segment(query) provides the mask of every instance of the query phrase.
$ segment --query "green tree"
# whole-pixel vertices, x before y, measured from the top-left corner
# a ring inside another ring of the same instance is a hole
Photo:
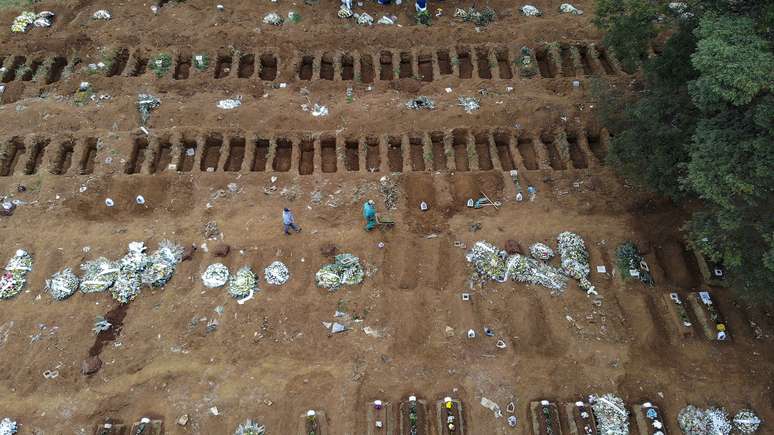
[[[645,89],[637,94],[617,92],[600,87],[601,116],[615,133],[607,159],[625,176],[655,191],[678,200],[699,199],[703,204],[686,226],[688,237],[710,259],[721,262],[728,268],[733,287],[749,295],[764,295],[774,299],[774,94],[774,56],[772,46],[773,2],[698,0],[667,18],[668,8],[658,12],[650,0],[628,0],[621,2],[603,0],[599,2],[597,24],[609,32],[606,41],[619,56],[638,63],[644,50],[637,44],[618,42],[624,36],[609,36],[635,25],[643,27],[640,31],[628,30],[637,37],[664,32],[670,35],[660,55],[642,62]],[[651,21],[644,19],[650,13]]]

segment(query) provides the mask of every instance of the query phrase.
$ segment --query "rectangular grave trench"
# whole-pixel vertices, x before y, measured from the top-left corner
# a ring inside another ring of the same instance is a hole
[[[304,55],[306,56],[302,56],[301,61],[299,65],[299,79],[308,81],[312,79],[313,71],[314,57],[309,55]]]
[[[542,47],[535,50],[535,57],[537,61],[539,70],[542,77],[547,78],[554,78],[556,74],[555,67],[549,56],[545,47]]]
[[[74,152],[75,144],[72,140],[66,140],[65,142],[61,143],[58,156],[54,161],[54,165],[55,173],[59,175],[63,175],[67,174],[70,169],[72,162]]]
[[[392,80],[394,77],[392,62],[392,53],[388,51],[382,51],[380,55],[380,80]]]
[[[548,156],[550,165],[552,169],[557,170],[562,170],[566,169],[565,163],[563,162],[560,154],[556,146],[555,142],[555,138],[552,133],[546,132],[541,133],[541,141],[544,145],[546,149]]]
[[[242,54],[239,58],[238,69],[237,74],[238,78],[248,78],[252,77],[255,71],[255,55],[251,53]]]
[[[482,48],[478,48],[476,51],[476,55],[478,67],[478,74],[481,79],[492,79],[491,66],[489,62],[489,53],[487,49]]]
[[[94,171],[96,161],[98,138],[93,137],[89,137],[84,140],[84,148],[79,163],[78,170],[81,175],[85,175],[92,174]]]
[[[189,78],[190,74],[190,69],[192,65],[192,55],[189,53],[181,54],[178,54],[174,72],[173,77],[176,80],[184,80]]]
[[[164,136],[159,139],[158,146],[158,150],[155,156],[155,161],[153,165],[154,171],[159,173],[164,172],[169,170],[169,165],[172,164],[172,145],[170,140],[168,136]]]
[[[575,70],[573,58],[571,52],[570,46],[562,44],[560,47],[560,54],[562,69],[562,73],[564,77],[575,77]]]
[[[67,59],[63,57],[55,57],[53,60],[46,78],[46,84],[50,84],[59,81],[61,78],[62,73],[64,69],[68,63]]]
[[[388,136],[388,160],[389,168],[391,172],[402,172],[403,168],[403,160],[402,141],[401,137],[397,136]]]
[[[423,140],[421,136],[417,135],[409,135],[409,147],[412,170],[415,171],[424,171],[425,167],[423,147]]]
[[[279,172],[285,172],[290,171],[292,155],[292,142],[286,138],[278,138],[276,141],[276,150],[272,167],[273,170]]]
[[[349,138],[345,140],[345,169],[348,171],[359,171],[359,144],[357,138]]]
[[[607,151],[601,139],[599,134],[588,134],[587,139],[589,147],[594,155],[598,160],[602,164],[604,164],[607,155]]]
[[[608,53],[606,49],[602,47],[597,47],[598,58],[603,69],[606,75],[615,75],[615,70],[608,56]]]
[[[467,130],[461,129],[455,129],[452,133],[452,143],[454,154],[456,169],[458,171],[469,171],[469,163],[467,145]]]
[[[380,143],[378,137],[372,136],[368,136],[366,139],[366,160],[367,170],[372,172],[380,170],[381,162],[380,147]]]
[[[228,172],[240,172],[246,150],[246,142],[244,137],[236,136],[230,138],[229,154],[226,163],[225,170]]]
[[[434,78],[433,75],[433,61],[432,54],[425,53],[418,55],[418,72],[420,77],[422,81],[428,82],[432,82]]]
[[[311,175],[314,171],[314,142],[312,138],[303,138],[300,143],[299,164],[299,175]]]
[[[221,153],[221,149],[223,144],[223,136],[219,133],[212,133],[207,136],[205,140],[201,162],[200,170],[204,172],[213,172],[217,171]]]
[[[573,134],[567,136],[567,140],[569,145],[569,151],[571,159],[573,163],[573,167],[577,169],[583,169],[588,167],[588,163],[585,155],[579,145],[577,137]]]
[[[182,142],[182,147],[181,154],[178,166],[178,171],[183,172],[189,172],[193,170],[195,162],[195,158],[197,150],[197,143],[195,139],[183,137]]]
[[[342,80],[350,81],[354,79],[354,60],[353,56],[347,53],[342,55],[340,60],[341,68],[341,76]]]
[[[473,66],[470,53],[467,49],[461,48],[457,48],[457,59],[459,71],[459,75],[460,79],[471,79],[473,72]]]
[[[16,73],[17,69],[26,63],[27,59],[23,56],[14,56],[10,65],[1,79],[5,83],[12,81],[16,78]]]
[[[130,76],[135,77],[141,76],[145,73],[147,69],[148,59],[139,49],[135,50],[133,55],[134,63],[131,70],[129,74]]]
[[[12,176],[19,162],[22,161],[26,153],[26,149],[23,138],[19,137],[13,137],[8,145],[8,153],[2,161],[0,167],[2,171],[1,176]]]
[[[399,78],[410,78],[414,77],[412,61],[412,57],[411,53],[407,52],[401,52],[400,55],[399,74]]]
[[[268,81],[272,81],[276,79],[278,70],[278,61],[276,56],[270,53],[263,53],[260,58],[260,75],[261,80]]]
[[[582,65],[584,75],[589,76],[594,74],[594,71],[591,62],[589,58],[589,50],[588,46],[584,45],[575,46],[580,54],[581,65]]]
[[[517,147],[520,154],[525,167],[528,170],[537,170],[539,167],[537,163],[537,158],[532,138],[523,136],[518,137]]]
[[[509,171],[515,169],[514,161],[510,149],[510,135],[507,133],[502,131],[493,133],[493,137],[497,151],[499,160],[504,171]]]
[[[452,63],[451,60],[450,55],[448,50],[438,50],[436,53],[438,61],[439,67],[439,73],[442,75],[449,75],[453,73]]]
[[[22,81],[31,81],[40,67],[43,63],[43,59],[35,59],[30,63],[29,67],[25,70],[23,75],[18,78]]]
[[[360,74],[360,78],[363,83],[372,83],[374,80],[374,72],[373,59],[371,55],[366,55],[360,56],[360,68],[361,66]]]
[[[228,77],[231,71],[233,59],[230,55],[218,55],[216,59],[215,76],[216,79],[220,79]]]
[[[254,145],[255,147],[255,151],[252,164],[251,165],[251,171],[258,172],[265,171],[270,143],[268,139],[261,138],[257,138]]]
[[[40,170],[43,163],[44,157],[46,153],[46,149],[50,143],[50,139],[44,138],[36,140],[32,147],[31,153],[25,169],[25,174],[32,175],[37,174]]]
[[[490,152],[489,135],[487,132],[478,132],[474,135],[476,151],[478,156],[478,164],[480,170],[492,170],[493,168],[492,160]]]
[[[446,155],[444,141],[444,132],[433,132],[430,134],[432,151],[433,161],[433,170],[437,171],[446,170],[447,166]]]
[[[509,54],[507,49],[498,49],[495,53],[498,69],[500,79],[510,80],[513,76]]]
[[[336,138],[332,136],[324,136],[320,139],[321,153],[321,157],[322,173],[336,173],[337,168]]]
[[[139,136],[134,138],[132,150],[125,170],[126,174],[136,174],[140,173],[144,162],[147,149],[149,144],[147,138],[143,136]]]
[[[334,80],[334,61],[332,53],[324,53],[321,58],[320,71],[320,78],[324,80]]]
[[[129,50],[126,48],[120,48],[115,52],[110,69],[107,73],[107,76],[110,77],[121,75],[126,67],[129,59]]]

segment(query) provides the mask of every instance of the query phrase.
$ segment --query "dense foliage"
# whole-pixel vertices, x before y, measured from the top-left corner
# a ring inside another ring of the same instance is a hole
[[[641,67],[644,73],[644,88],[636,92],[625,92],[604,86],[597,86],[603,120],[613,133],[608,159],[627,178],[677,201],[700,200],[703,208],[694,214],[686,227],[690,241],[709,258],[727,266],[732,286],[748,295],[763,295],[774,299],[774,94],[774,3],[751,0],[699,0],[683,3],[657,3],[650,0],[599,0],[595,23],[606,32],[605,42],[629,69]],[[657,55],[648,57],[648,49],[659,36],[667,38]]]

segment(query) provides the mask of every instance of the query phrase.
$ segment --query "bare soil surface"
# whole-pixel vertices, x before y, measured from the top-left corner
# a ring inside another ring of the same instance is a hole
[[[535,1],[546,14],[539,18],[522,17],[512,2],[491,1],[499,20],[479,31],[450,17],[461,2],[430,4],[444,10],[429,28],[415,25],[409,15],[414,5],[360,7],[374,17],[397,15],[401,26],[362,27],[336,17],[337,4],[229,2],[220,13],[210,1],[192,0],[167,3],[154,16],[148,3],[40,2],[33,9],[55,11],[55,26],[12,35],[8,28],[18,10],[0,11],[0,58],[15,74],[1,77],[6,89],[0,99],[0,195],[23,201],[12,216],[0,218],[0,262],[22,247],[34,255],[35,265],[22,295],[0,303],[0,414],[19,421],[22,434],[93,433],[94,426],[110,418],[130,425],[145,416],[164,420],[164,433],[227,434],[248,417],[262,421],[272,434],[295,434],[307,409],[323,411],[329,434],[366,434],[366,404],[378,399],[398,405],[413,394],[432,405],[447,396],[462,400],[467,434],[530,433],[529,402],[546,399],[562,405],[593,393],[615,392],[631,405],[651,400],[663,410],[670,433],[678,433],[676,415],[685,404],[752,407],[767,421],[774,421],[774,319],[772,306],[748,306],[727,289],[711,289],[734,341],[710,343],[698,332],[691,337],[677,337],[662,295],[707,289],[679,231],[686,214],[665,201],[631,187],[603,164],[609,135],[595,118],[590,79],[599,75],[619,86],[631,86],[638,76],[622,73],[591,24],[593,1],[575,4],[587,13],[579,17],[558,14],[559,2]],[[572,281],[563,295],[553,296],[547,289],[508,282],[469,288],[465,248],[482,239],[502,246],[514,239],[525,248],[538,241],[552,245],[561,231],[575,231],[583,237],[591,254],[592,280],[603,299],[597,306]],[[146,290],[128,306],[119,306],[106,294],[79,294],[59,303],[42,290],[53,272],[102,256],[118,259],[131,241],[145,241],[152,250],[162,238],[200,247],[163,290]],[[368,272],[363,284],[331,293],[316,287],[313,274],[330,259],[320,251],[329,244],[360,257]],[[246,264],[259,273],[261,292],[241,306],[222,289],[205,289],[199,275],[213,262],[223,262],[233,271]],[[614,249],[625,240],[636,241],[655,275],[655,288],[620,279]],[[391,229],[364,232],[361,206],[369,198],[398,224]],[[232,251],[226,258],[214,258],[202,228],[214,220]],[[514,401],[520,427],[513,429],[479,404],[483,396],[504,407]],[[136,106],[138,93],[151,93],[162,100],[142,133]],[[293,277],[277,288],[263,281],[263,269],[276,259],[286,263]],[[329,334],[321,322],[333,322],[336,309],[360,318],[347,333]],[[538,75],[523,78],[516,62],[523,45],[535,51]],[[260,22],[267,12],[299,11],[302,22],[275,27]],[[397,184],[397,208],[386,211],[379,180],[386,175]],[[509,170],[518,170],[520,185],[537,187],[537,199],[518,203]],[[281,208],[292,208],[303,232],[283,235]],[[169,71],[160,79],[147,65],[161,52],[173,58]],[[420,95],[432,97],[437,109],[412,111],[404,103]],[[469,115],[456,105],[458,96],[479,97],[482,109]],[[483,193],[503,205],[470,210],[465,203]],[[97,374],[81,375],[81,362],[95,354],[104,362]],[[97,316],[106,316],[116,327],[112,333],[96,335],[91,331]],[[241,108],[218,110],[217,100],[242,96]],[[329,116],[315,117],[301,107],[318,103],[329,107]],[[107,6],[114,18],[107,22],[91,20],[93,12]],[[206,54],[210,65],[202,72],[193,66],[196,54]],[[427,406],[430,431],[437,434],[435,406]],[[107,61],[106,72],[89,73],[87,64]],[[82,81],[90,82],[94,97],[77,93]],[[184,413],[190,417],[185,427],[174,423]],[[580,65],[572,58],[571,47],[579,47]],[[210,333],[205,325],[214,318],[220,325]],[[37,75],[20,66],[50,69]],[[42,375],[51,369],[60,374],[51,380]],[[483,336],[484,326],[493,329],[495,337]],[[554,42],[558,59],[545,47]]]

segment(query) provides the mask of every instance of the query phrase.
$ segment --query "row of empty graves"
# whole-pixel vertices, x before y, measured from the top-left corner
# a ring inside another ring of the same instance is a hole
[[[366,83],[411,78],[429,82],[446,77],[455,77],[461,79],[511,80],[515,78],[537,76],[545,78],[603,75],[617,75],[625,73],[620,64],[607,50],[592,43],[547,44],[529,52],[530,61],[537,62],[538,69],[533,74],[523,72],[519,61],[526,52],[514,47],[470,46],[438,49],[384,50],[361,52],[320,52],[302,55],[298,61],[296,71],[300,80],[329,80],[358,81]]]
[[[459,128],[454,130],[394,135],[367,135],[360,138],[331,133],[273,135],[209,133],[201,134],[167,134],[163,132],[151,137],[140,135],[134,136],[124,172],[128,174],[151,174],[163,172],[259,172],[266,171],[298,173],[302,175],[342,171],[355,172],[459,171],[524,169],[529,170],[559,170],[592,168],[603,164],[609,136],[604,128],[598,133],[544,132],[540,134],[529,134],[510,129],[473,129]],[[0,176],[37,174],[41,170],[60,175],[91,174],[94,170],[98,140],[94,138],[56,140],[35,135],[25,137],[15,136],[0,145]]]
[[[469,46],[450,48],[398,50],[389,49],[350,52],[328,51],[298,54],[290,63],[294,77],[301,80],[338,80],[368,83],[406,78],[414,78],[428,82],[442,78],[510,80],[521,77],[578,77],[598,75],[617,75],[625,73],[616,58],[604,48],[591,43],[575,43],[549,44],[526,51],[522,48],[506,46]],[[198,76],[211,76],[217,79],[235,78],[240,79],[253,78],[268,81],[279,79],[282,61],[275,51],[267,49],[260,52],[228,52],[212,54],[173,50],[168,53],[171,57],[170,73],[173,80],[184,80]],[[66,67],[75,68],[74,60],[63,56],[0,55],[1,81],[7,83],[16,80],[52,83],[60,80]],[[154,52],[144,49],[118,48],[102,61],[106,66],[103,72],[106,76],[136,77],[153,73],[152,62],[163,52]],[[526,52],[538,68],[531,73],[524,73],[521,62]],[[88,61],[80,65],[85,68]]]

